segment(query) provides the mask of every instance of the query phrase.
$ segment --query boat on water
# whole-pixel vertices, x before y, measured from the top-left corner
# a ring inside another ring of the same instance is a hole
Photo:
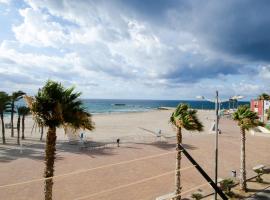
[[[112,105],[116,106],[125,106],[127,104],[119,103],[117,103]]]

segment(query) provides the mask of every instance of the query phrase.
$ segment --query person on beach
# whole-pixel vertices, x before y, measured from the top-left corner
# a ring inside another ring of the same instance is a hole
[[[83,142],[84,135],[83,131],[81,134],[80,132],[80,146],[83,147],[84,145],[84,140]]]
[[[120,147],[120,139],[118,137],[117,142],[117,147]]]

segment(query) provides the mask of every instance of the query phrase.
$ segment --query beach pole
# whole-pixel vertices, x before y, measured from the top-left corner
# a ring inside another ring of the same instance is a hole
[[[215,134],[216,132],[215,141],[215,183],[217,186],[218,172],[218,135],[219,129],[218,131],[219,115],[219,104],[218,95],[218,91],[216,91],[216,96],[215,109],[216,113],[215,128]],[[217,200],[217,193],[215,190],[215,194],[214,199]]]

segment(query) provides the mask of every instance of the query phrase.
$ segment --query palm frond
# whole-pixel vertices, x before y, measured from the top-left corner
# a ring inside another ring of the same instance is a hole
[[[11,101],[10,97],[6,92],[0,91],[0,113],[8,112],[10,108]]]
[[[187,129],[185,130],[197,131],[201,131],[203,130],[203,126],[201,122],[199,120],[197,116],[197,111],[192,109],[189,109],[188,105],[184,104],[179,104],[176,109],[172,114],[170,118],[170,123],[177,127]]]
[[[29,108],[25,106],[21,106],[17,108],[18,112],[19,115],[23,115],[24,116],[29,114],[30,112],[30,108]]]
[[[247,130],[251,128],[255,127],[261,124],[259,120],[259,118],[256,113],[250,110],[249,106],[245,105],[241,105],[243,106],[239,106],[237,110],[233,115],[233,119],[238,122],[238,125],[243,128]]]
[[[20,91],[13,92],[10,97],[11,97],[11,101],[15,102],[16,101],[20,100],[20,99],[24,97],[22,96],[26,94],[26,93],[22,91],[18,90]]]
[[[31,110],[36,120],[40,125],[47,126],[52,126],[56,127],[61,126],[70,126],[76,129],[83,128],[83,129],[94,130],[94,124],[91,120],[91,115],[85,109],[82,102],[79,98],[82,94],[79,92],[74,92],[75,88],[73,87],[65,89],[60,83],[48,80],[44,87],[40,89],[31,104]]]

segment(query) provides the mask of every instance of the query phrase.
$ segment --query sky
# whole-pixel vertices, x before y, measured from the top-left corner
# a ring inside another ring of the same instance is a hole
[[[33,96],[48,79],[61,82],[65,87],[76,86],[76,90],[83,92],[83,98],[143,99],[194,99],[198,95],[202,95],[212,99],[217,89],[221,97],[225,99],[235,95],[243,95],[247,101],[263,92],[270,93],[269,83],[270,79],[270,1],[266,0],[228,0],[224,1],[206,0],[97,0],[0,0],[0,90],[10,92],[18,90],[22,90]]]

